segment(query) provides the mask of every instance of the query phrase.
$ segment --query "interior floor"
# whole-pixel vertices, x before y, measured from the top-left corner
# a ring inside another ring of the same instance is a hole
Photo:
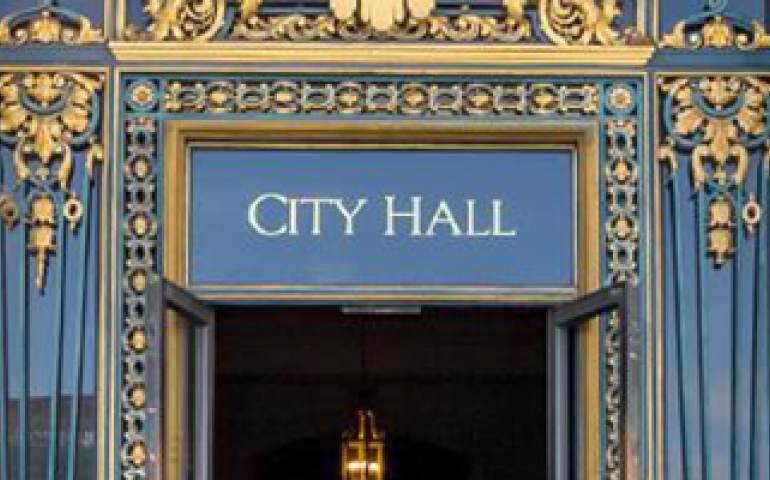
[[[287,307],[283,308],[226,308],[218,310],[215,409],[215,478],[274,480],[290,479],[339,480],[341,433],[353,425],[363,384],[369,386],[369,404],[375,412],[379,428],[385,432],[385,480],[448,480],[545,479],[546,455],[546,336],[544,311],[535,309],[453,308],[425,308],[415,315],[344,313],[338,308]]]

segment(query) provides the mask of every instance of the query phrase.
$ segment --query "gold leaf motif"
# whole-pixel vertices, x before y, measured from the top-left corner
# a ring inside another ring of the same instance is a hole
[[[690,134],[698,130],[705,121],[705,116],[697,109],[692,108],[684,110],[676,119],[675,131],[680,134],[685,135]]]
[[[704,46],[722,49],[727,48],[733,44],[733,33],[732,29],[726,21],[724,17],[720,16],[716,16],[714,19],[704,25],[703,30],[703,40]]]

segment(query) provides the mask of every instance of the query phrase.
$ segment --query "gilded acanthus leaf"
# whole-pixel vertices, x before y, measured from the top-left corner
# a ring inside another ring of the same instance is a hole
[[[751,155],[750,150],[757,147],[770,133],[770,124],[766,107],[770,93],[770,83],[767,79],[755,77],[728,77],[719,76],[696,79],[687,77],[664,82],[660,89],[669,96],[664,103],[668,135],[659,150],[658,156],[661,160],[670,162],[675,170],[677,155],[689,152],[691,176],[694,190],[698,192],[706,189],[716,199],[710,204],[708,226],[709,251],[717,265],[723,264],[733,253],[734,232],[733,221],[736,209],[743,207],[734,205],[733,190],[743,188],[750,167]]]
[[[85,162],[91,179],[94,160],[102,156],[97,127],[99,102],[96,95],[104,80],[98,76],[70,73],[43,72],[39,73],[16,73],[0,76],[0,132],[6,134],[3,140],[12,148],[15,184],[25,186],[25,200],[18,203],[29,209],[22,213],[29,232],[28,248],[36,257],[36,285],[43,289],[48,256],[55,251],[57,218],[62,215],[70,221],[70,227],[78,215],[73,206],[79,203],[71,187],[75,166],[73,151],[88,149]],[[11,210],[9,201],[4,200],[3,213],[7,225]],[[69,206],[69,211],[61,212],[62,203]]]

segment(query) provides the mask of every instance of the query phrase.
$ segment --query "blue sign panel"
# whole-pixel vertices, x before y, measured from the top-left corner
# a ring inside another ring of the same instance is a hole
[[[386,149],[280,149],[238,148],[204,145],[191,148],[188,170],[189,207],[188,218],[188,283],[193,288],[218,292],[299,289],[351,291],[436,290],[562,292],[573,290],[576,280],[575,157],[571,149],[448,150]]]

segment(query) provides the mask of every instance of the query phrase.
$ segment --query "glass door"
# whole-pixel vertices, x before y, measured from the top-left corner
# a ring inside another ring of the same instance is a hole
[[[214,346],[215,310],[201,301],[190,292],[162,278],[158,278],[150,283],[148,290],[147,307],[149,322],[147,358],[148,400],[148,412],[155,416],[156,422],[148,422],[148,426],[155,425],[154,435],[148,436],[153,442],[180,442],[181,446],[175,449],[163,448],[154,450],[160,452],[180,451],[181,458],[177,459],[183,479],[198,480],[208,480],[212,478],[211,452],[213,433],[213,384],[215,363]],[[172,379],[174,388],[167,388],[163,373],[167,355],[165,336],[170,320],[181,326],[181,369],[177,379]],[[179,429],[182,435],[165,437],[163,426],[167,424],[163,409],[168,403],[171,390],[180,390],[179,402],[174,404],[181,409],[179,416],[182,420]],[[164,458],[148,458],[148,479],[169,478],[164,472]]]
[[[606,395],[602,405],[617,401],[621,412],[621,429],[625,451],[620,456],[624,461],[622,478],[636,478],[639,470],[638,457],[638,389],[640,378],[638,328],[637,287],[626,283],[602,289],[556,306],[548,311],[549,345],[548,369],[550,378],[548,391],[549,417],[548,480],[569,480],[582,477],[579,461],[582,456],[579,431],[587,426],[580,424],[578,413],[581,409],[578,392],[579,388],[593,388],[578,381],[579,370],[576,366],[576,352],[579,347],[574,337],[576,329],[590,320],[603,315],[609,315],[609,322],[617,322],[620,332],[619,365],[614,365],[612,372],[607,369],[607,375],[619,375],[623,388],[619,398]]]

